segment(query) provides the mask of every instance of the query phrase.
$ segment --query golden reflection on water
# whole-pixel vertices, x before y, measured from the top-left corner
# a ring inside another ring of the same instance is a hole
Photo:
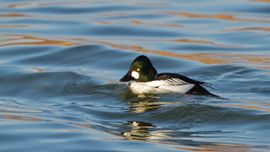
[[[238,48],[241,46],[230,45],[220,44],[215,42],[204,40],[188,39],[184,39],[184,38],[182,39],[178,39],[174,40],[175,42],[180,43],[185,43],[200,44],[204,44],[212,46],[220,47],[229,48],[227,49],[234,48]]]
[[[267,35],[269,31],[270,33],[270,27],[243,27],[245,28],[241,28],[229,29],[224,29],[223,31],[227,32],[234,31],[244,31],[255,32],[253,31],[260,32],[268,32],[266,33]]]
[[[5,6],[8,8],[19,8],[34,7],[34,6],[36,7],[40,6],[38,7],[54,6],[58,6],[56,5],[60,6],[69,5],[81,3],[87,2],[87,0],[68,0],[70,1],[56,2],[32,2],[34,1],[27,2],[11,3]]]
[[[225,44],[217,43],[213,41],[198,39],[183,38],[173,39],[148,39],[144,38],[136,39],[132,38],[134,39],[127,39],[131,41],[151,42],[158,42],[156,43],[163,42],[171,42],[187,44],[203,45],[214,46],[228,48],[228,49],[233,48],[242,48],[242,46],[241,45],[237,45]]]
[[[245,152],[252,151],[252,147],[246,146],[248,145],[236,144],[221,144],[218,143],[214,144],[204,145],[200,145],[197,147],[179,147],[176,149],[181,150],[187,151],[200,152]]]
[[[254,31],[252,30],[259,31],[270,32],[270,27],[246,27],[248,28],[244,28],[240,29],[243,30],[246,31],[244,30],[250,31]]]
[[[34,122],[45,121],[42,119],[36,118],[31,116],[21,115],[17,115],[5,114],[1,114],[1,116],[5,118],[5,119],[19,121],[25,121],[29,122],[30,121]]]
[[[97,40],[90,40],[90,42],[98,43],[104,45],[108,45],[113,48],[130,51],[130,50],[141,53],[149,53],[164,56],[183,59],[195,61],[200,62],[206,64],[221,64],[234,63],[247,64],[254,67],[262,69],[270,69],[270,56],[254,55],[243,54],[233,53],[226,53],[222,52],[218,53],[214,52],[208,53],[187,53],[171,52],[164,50],[156,50],[148,49],[142,46],[136,45],[119,44],[108,41],[101,40],[95,41]],[[19,34],[1,34],[2,39],[0,43],[0,46],[7,46],[24,45],[57,46],[72,46],[81,44],[73,41],[84,41],[83,39],[61,40],[55,40],[47,38],[43,38],[35,36]],[[202,40],[180,39],[170,40],[179,43],[186,43],[203,44],[218,45],[222,44],[216,44],[212,42]],[[83,42],[86,43],[88,42]],[[228,47],[230,46],[225,46]]]
[[[169,24],[159,23],[149,22],[138,20],[131,20],[130,22],[134,25],[146,25],[152,27],[166,27],[173,28],[184,27],[183,25],[175,24]]]
[[[0,25],[0,28],[6,28],[4,29],[13,28],[27,28],[28,27],[29,29],[29,25],[20,25],[16,24],[18,25]]]
[[[259,2],[270,3],[270,0],[254,0],[255,2]]]
[[[66,120],[54,119],[46,118],[35,116],[35,114],[39,114],[44,112],[43,111],[38,109],[34,109],[27,107],[20,107],[9,105],[4,105],[0,103],[0,123],[5,121],[10,122],[8,121],[13,121],[32,122],[46,122],[63,123],[67,123],[75,126],[81,128],[92,128],[92,127],[88,122],[84,123],[78,123]],[[68,129],[67,130],[63,130],[63,131],[68,132],[77,132],[80,130],[76,129],[72,129],[74,130]],[[0,102],[2,102],[1,100]]]
[[[216,19],[229,21],[236,22],[260,22],[258,23],[265,22],[270,22],[270,21],[268,18],[267,20],[265,19],[246,18],[235,17],[235,15],[229,14],[231,15],[227,14],[201,14],[197,13],[183,12],[165,12],[168,14],[184,17],[189,18],[194,18],[199,19],[197,18],[208,19]]]
[[[24,107],[20,108],[15,106],[8,106],[0,104],[0,117],[3,117],[3,119],[19,121],[33,121],[31,122],[43,121],[43,119],[37,118],[26,114],[22,114],[26,111],[28,112],[26,113],[39,113],[42,111],[34,109],[27,108],[29,107]]]
[[[28,15],[26,15],[22,13],[3,13],[5,14],[0,14],[0,18],[9,18],[7,19],[12,18],[16,18],[31,17]],[[3,24],[5,25],[0,25],[0,28],[7,28],[5,29],[12,28],[26,28],[26,27],[30,28],[30,25],[18,24]]]
[[[14,18],[17,17],[15,18],[20,17],[26,17],[27,15],[20,13],[7,13],[3,14],[0,14],[0,18]]]
[[[120,49],[130,51],[130,50],[141,53],[149,53],[164,56],[178,58],[195,61],[200,62],[206,64],[220,64],[235,63],[248,64],[249,66],[253,66],[257,68],[266,69],[270,69],[270,56],[254,55],[249,55],[234,53],[212,53],[214,52],[208,53],[194,53],[190,54],[186,53],[182,53],[170,52],[162,50],[154,50],[148,49],[138,45],[134,45],[118,44],[106,41],[95,41],[98,43],[111,46],[111,47]]]
[[[108,21],[98,21],[95,23],[99,24],[106,25],[112,24],[112,22]]]
[[[234,107],[238,108],[245,109],[255,110],[262,111],[270,113],[270,108],[265,107],[256,105],[250,105],[236,104],[227,104],[222,106]],[[258,104],[257,102],[256,104]]]
[[[10,8],[17,8],[27,5],[27,3],[11,3],[13,4],[9,4],[5,7]]]
[[[103,41],[98,41],[98,43],[99,43],[111,46],[111,47],[116,48],[123,50],[131,50],[136,52],[145,53],[157,54],[158,55],[172,57],[184,59],[192,60],[201,62],[207,64],[217,64],[224,63],[224,60],[218,59],[211,57],[208,56],[212,54],[208,54],[204,53],[190,54],[183,54],[171,52],[169,52],[161,50],[155,50],[147,49],[141,46],[137,45],[131,45],[119,44]]]
[[[0,46],[7,46],[24,45],[34,45],[47,46],[45,45],[54,46],[71,46],[76,45],[76,43],[68,41],[62,40],[52,40],[54,39],[43,38],[35,36],[28,35],[10,34],[0,34],[0,36],[5,38],[6,39],[2,40],[1,39]]]

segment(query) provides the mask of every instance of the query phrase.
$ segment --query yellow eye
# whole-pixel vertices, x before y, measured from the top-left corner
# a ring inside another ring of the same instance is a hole
[[[140,70],[138,67],[137,69],[138,73]]]

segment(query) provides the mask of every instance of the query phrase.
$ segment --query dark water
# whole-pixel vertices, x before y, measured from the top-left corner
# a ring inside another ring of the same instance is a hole
[[[193,0],[145,1],[117,0],[49,0],[45,1],[37,0],[1,0],[0,5],[0,140],[0,151],[25,151],[29,152],[44,151],[55,151],[59,152],[76,151],[259,151],[270,151],[270,11],[270,0],[231,0],[225,1]],[[140,54],[144,54],[150,57],[157,68],[160,72],[174,72],[183,74],[195,79],[212,83],[213,92],[225,98],[221,99],[199,96],[163,95],[158,98],[126,98],[127,87],[117,81],[125,74],[131,61]]]

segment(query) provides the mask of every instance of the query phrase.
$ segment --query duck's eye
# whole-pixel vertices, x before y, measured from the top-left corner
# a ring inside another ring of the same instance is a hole
[[[139,77],[139,73],[136,71],[132,71],[131,74],[132,77],[136,79],[140,78]]]
[[[142,69],[138,68],[135,70],[139,72],[139,71]]]

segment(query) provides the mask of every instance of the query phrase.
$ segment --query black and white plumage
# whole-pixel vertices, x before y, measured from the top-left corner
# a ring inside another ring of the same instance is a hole
[[[207,95],[216,96],[208,91],[202,86],[207,85],[207,83],[199,81],[197,81],[182,75],[174,73],[163,73],[157,74],[156,70],[153,66],[150,60],[145,56],[139,56],[133,61],[127,74],[120,79],[121,82],[129,81],[129,87],[132,92],[133,93],[139,95],[152,94],[175,93],[182,94],[186,94]]]

